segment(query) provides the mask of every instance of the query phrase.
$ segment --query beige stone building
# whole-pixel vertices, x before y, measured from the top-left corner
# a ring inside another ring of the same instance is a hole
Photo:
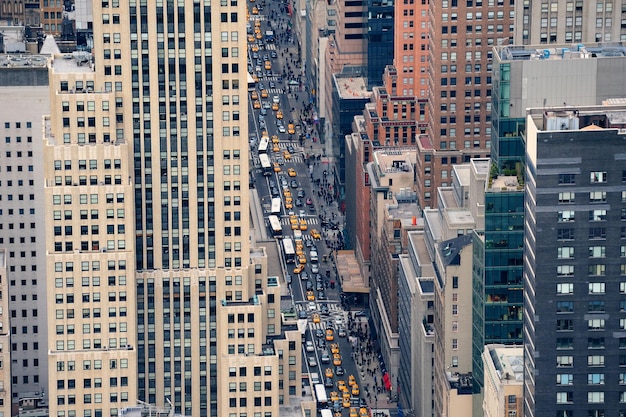
[[[482,356],[484,367],[484,383],[483,412],[485,417],[501,417],[518,416],[523,414],[523,347],[511,345],[486,345]]]
[[[44,119],[44,175],[46,244],[48,355],[50,413],[59,417],[90,416],[111,416],[137,398],[137,356],[134,261],[134,224],[132,162],[129,158],[129,142],[116,134],[115,104],[118,94],[102,90],[90,65],[90,56],[78,56],[68,59],[64,56],[54,57],[50,65],[50,115]]]
[[[51,415],[73,417],[80,409],[84,417],[112,416],[134,399],[162,408],[173,406],[176,413],[197,416],[278,416],[280,407],[300,391],[300,333],[281,323],[279,279],[268,274],[267,252],[251,247],[248,178],[248,117],[246,57],[246,2],[222,1],[207,5],[184,0],[175,7],[156,2],[118,1],[94,2],[94,55],[57,56],[51,66],[51,112],[46,129],[46,194],[51,208],[47,225],[51,233],[47,243],[49,283],[50,337]]]

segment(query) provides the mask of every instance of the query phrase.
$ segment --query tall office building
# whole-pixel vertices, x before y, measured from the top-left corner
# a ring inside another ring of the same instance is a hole
[[[492,149],[489,179],[485,192],[485,226],[478,231],[474,244],[475,259],[474,264],[473,358],[474,392],[481,393],[485,384],[482,355],[486,344],[521,344],[523,340],[523,312],[524,190],[526,109],[532,107],[551,106],[564,103],[576,105],[594,105],[612,97],[626,97],[626,87],[621,79],[626,63],[624,57],[614,53],[624,47],[589,44],[579,50],[572,50],[568,44],[543,46],[503,46],[494,48],[493,77]],[[482,412],[482,398],[474,403],[476,416]]]
[[[594,1],[576,0],[553,0],[547,1],[529,0],[515,2],[515,45],[551,44],[589,42],[621,42],[626,41],[626,27],[623,23],[626,16],[626,0],[598,0]]]
[[[94,3],[94,56],[56,57],[52,64],[51,96],[53,101],[47,138],[46,193],[51,209],[48,214],[49,328],[50,369],[54,379],[50,414],[69,417],[84,410],[84,416],[114,415],[128,401],[140,400],[164,408],[170,401],[176,412],[196,416],[219,416],[244,413],[278,416],[278,408],[300,389],[299,332],[282,330],[280,310],[280,285],[276,277],[268,277],[266,251],[250,248],[246,40],[246,1],[221,0],[212,4],[189,0],[169,4],[131,0],[107,0]]]
[[[368,0],[367,11],[367,19],[366,23],[367,27],[366,43],[367,49],[367,69],[368,89],[381,84],[385,67],[393,62],[393,57],[394,49],[389,46],[393,44],[395,28],[394,23],[394,0]]]
[[[626,151],[626,107],[622,100],[620,105],[531,109],[528,113],[526,128],[526,164],[524,274],[524,414],[530,417],[565,416],[626,416],[626,391],[622,388],[626,382],[626,297],[626,185],[625,155]]]
[[[10,391],[13,399],[5,397],[5,401],[17,403],[22,398],[44,398],[47,393],[47,341],[45,238],[45,227],[40,221],[44,216],[46,206],[41,191],[43,187],[43,146],[42,142],[43,116],[49,113],[49,100],[47,55],[30,55],[28,59],[15,55],[1,55],[0,60],[0,106],[2,110],[0,117],[0,136],[2,140],[2,151],[0,155],[0,246],[6,250],[6,267],[8,275],[3,276],[10,288],[3,295],[10,303],[5,314],[10,315],[10,345],[6,345],[3,351],[11,351],[11,361],[3,363],[6,368],[12,367]]]
[[[417,177],[416,184],[420,198],[419,204],[423,208],[436,206],[436,188],[450,183],[450,168],[454,163],[469,162],[470,158],[483,157],[489,154],[491,99],[491,68],[492,46],[511,42],[513,29],[513,2],[509,0],[444,0],[429,2],[429,78],[428,131],[418,140]]]

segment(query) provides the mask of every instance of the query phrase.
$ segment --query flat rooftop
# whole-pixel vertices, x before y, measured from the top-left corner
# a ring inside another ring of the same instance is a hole
[[[85,73],[89,73],[93,72],[92,65],[92,58],[91,53],[87,52],[72,52],[74,53],[57,54],[52,61],[52,67],[55,73],[75,73],[80,72]]]
[[[539,131],[575,131],[617,129],[620,134],[626,133],[626,104],[620,104],[613,105],[608,104],[593,106],[565,107],[541,109],[536,108],[528,110],[532,122]]]
[[[374,151],[374,159],[383,177],[386,173],[413,172],[413,163],[415,163],[416,155],[416,150],[393,150],[389,149],[389,150]]]
[[[553,60],[586,59],[616,57],[626,57],[626,43],[616,43],[609,45],[597,43],[587,43],[555,45],[532,45],[524,46],[520,45],[500,46],[494,47],[494,52],[500,61],[531,60]]]
[[[49,56],[45,55],[25,54],[0,54],[0,68],[44,68],[46,67]]]
[[[518,346],[492,345],[485,346],[485,350],[489,352],[489,356],[502,383],[514,383],[519,384],[523,382],[523,348]]]
[[[343,99],[362,99],[371,97],[372,92],[367,90],[367,79],[364,77],[342,77],[335,75],[332,77],[334,77],[339,96]]]

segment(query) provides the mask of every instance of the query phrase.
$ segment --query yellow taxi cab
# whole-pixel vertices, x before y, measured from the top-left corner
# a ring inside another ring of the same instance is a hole
[[[283,157],[285,160],[289,160],[291,159],[291,155],[288,150],[284,150],[283,153]]]
[[[259,82],[259,79],[257,75],[255,74],[253,74],[252,77],[256,84],[257,83]]]
[[[356,385],[356,380],[354,376],[355,375],[349,375],[348,380],[348,384],[351,388],[355,383]]]
[[[314,323],[320,323],[321,321],[320,315],[316,313],[314,313],[312,317],[313,324]]]
[[[295,169],[293,168],[289,168],[288,171],[288,175],[291,177],[296,177],[297,175],[297,173]]]
[[[342,362],[342,360],[341,355],[337,353],[333,355],[333,365],[336,366],[341,366]]]
[[[252,49],[251,47],[252,52],[258,52],[259,50],[259,46],[257,44],[253,44]]]
[[[264,37],[263,36],[260,32],[258,34],[257,32],[255,36],[256,38],[256,39],[260,40]]]
[[[248,43],[252,43],[256,40],[255,39],[254,35],[251,34],[247,36],[247,39]]]
[[[287,130],[289,134],[295,134],[295,127],[291,122],[289,125],[288,123],[288,127]]]
[[[271,139],[273,144],[278,144],[279,142],[279,137],[276,135],[272,135],[272,138]]]
[[[328,378],[332,378],[334,377],[334,373],[332,368],[326,368],[325,373],[325,377]]]
[[[257,92],[255,91],[254,90],[251,94],[251,99],[254,100],[258,100],[259,97]]]
[[[253,108],[256,109],[260,109],[261,107],[261,105],[259,101],[257,100],[256,99],[253,103]]]
[[[255,0],[250,0],[251,3],[255,2]]]
[[[308,228],[308,226],[305,219],[300,219],[299,223],[299,227],[301,231],[306,231]]]
[[[332,355],[333,354],[338,354],[339,352],[339,344],[337,343],[332,343],[330,346]]]
[[[278,144],[273,144],[272,150],[274,151],[272,152],[280,152],[280,148]]]
[[[366,407],[361,407],[359,410],[359,417],[369,417],[369,413]]]
[[[344,380],[338,380],[337,383],[337,387],[340,393],[341,391],[342,395],[345,395],[347,392],[349,396],[349,394],[348,389]]]
[[[334,339],[334,333],[332,329],[326,329],[326,331],[325,335],[326,341],[333,341]]]
[[[334,402],[339,401],[339,395],[337,391],[331,391],[329,397],[330,397],[330,401],[334,403]]]
[[[267,90],[263,89],[262,91],[261,89],[261,98],[268,98],[268,94]]]
[[[345,408],[349,408],[351,404],[350,405],[350,401],[349,394],[347,398],[344,396],[342,399],[342,406]]]
[[[302,256],[304,253],[303,248],[296,248],[296,252],[295,252],[297,256]]]
[[[303,265],[305,265],[307,262],[306,256],[302,255],[298,257],[298,262]]]
[[[296,247],[298,249],[303,249],[304,245],[302,240],[299,239],[295,241]],[[296,216],[294,215],[294,217],[298,217]]]
[[[256,27],[254,28],[260,28],[261,24],[261,21],[259,20],[255,20],[254,26]]]
[[[304,269],[304,265],[298,265],[294,268],[293,273],[296,274],[300,274]]]
[[[267,131],[265,130],[263,130],[261,135],[263,139],[264,138],[268,138],[269,141],[269,136]]]
[[[321,239],[321,236],[320,232],[316,229],[312,229],[310,232],[312,238],[317,240]]]
[[[295,215],[290,215],[290,223],[293,227],[294,223],[296,226],[298,223],[298,217]]]
[[[354,384],[352,387],[351,393],[353,397],[359,396],[360,392],[359,387],[357,384]]]
[[[333,415],[333,417],[343,417],[342,412],[340,411],[335,411]]]
[[[270,61],[265,61],[264,66],[265,69],[267,70],[271,70],[272,66]]]
[[[272,103],[272,110],[274,111],[278,111],[279,109],[279,104],[277,103]]]
[[[315,296],[313,292],[314,291],[307,291],[306,295],[307,301],[313,301],[315,300]]]
[[[293,203],[291,198],[287,198],[289,199],[285,199],[285,208],[288,209],[293,209]]]
[[[274,172],[278,173],[281,172],[281,169],[278,163],[276,162],[273,163],[273,168]]]
[[[257,7],[255,5],[252,9],[252,14],[254,15],[258,15],[259,13],[259,11]]]
[[[358,412],[356,407],[352,407],[350,408],[349,417],[358,417]]]
[[[291,191],[288,189],[284,189],[283,194],[284,197],[291,197],[292,195]]]
[[[283,119],[283,113],[280,109],[278,112],[277,110],[276,118],[279,119]]]

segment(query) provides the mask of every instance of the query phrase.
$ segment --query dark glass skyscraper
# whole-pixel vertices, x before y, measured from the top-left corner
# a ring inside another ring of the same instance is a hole
[[[393,65],[394,53],[394,0],[368,0],[367,21],[367,69],[368,89],[372,90],[372,87],[382,85],[383,73],[386,65]]]

